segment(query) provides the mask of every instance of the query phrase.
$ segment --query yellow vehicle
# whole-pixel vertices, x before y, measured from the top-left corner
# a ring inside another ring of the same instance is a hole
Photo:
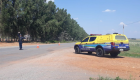
[[[121,51],[126,51],[130,50],[129,43],[129,41],[125,35],[116,33],[112,33],[114,34],[108,34],[104,35],[98,34],[92,34],[89,36],[85,38],[80,42],[78,42],[74,45],[75,53],[86,52],[88,52],[88,54],[92,54],[92,52],[96,52],[96,55],[99,57],[104,56],[104,54],[108,54],[111,53],[109,54],[113,57],[115,57],[119,54],[120,54]]]

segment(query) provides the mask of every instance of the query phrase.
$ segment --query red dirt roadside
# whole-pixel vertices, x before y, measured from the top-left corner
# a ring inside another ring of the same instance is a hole
[[[134,79],[136,80],[140,80],[140,60],[139,58],[135,58],[123,57],[112,58],[108,55],[107,55],[104,57],[98,57],[94,55],[96,54],[88,55],[86,54],[88,53],[74,54],[75,53],[71,54],[73,53],[69,54],[66,56],[73,59],[69,61],[66,61],[67,64],[70,65],[78,67],[83,69],[86,70],[93,72],[94,72],[100,75],[104,75],[105,77],[109,76],[107,77],[116,77],[118,76],[122,78],[129,79],[131,76],[132,78],[132,80]]]
[[[75,54],[73,48],[67,48],[69,49],[65,49],[60,51],[56,51],[56,52],[54,50],[54,53],[59,53],[58,52],[60,53],[56,55],[58,56],[53,56],[50,58],[49,59],[45,58],[39,61],[36,61],[37,65],[43,65],[49,62],[50,63],[54,64],[56,63],[60,64],[64,63],[64,64],[69,66],[70,67],[76,67],[83,70],[88,71],[90,73],[94,73],[94,74],[106,77],[110,77],[115,78],[119,76],[121,78],[127,79],[129,80],[131,76],[131,80],[140,80],[140,58],[133,58],[118,56],[117,58],[113,58],[109,56],[111,55],[105,55],[105,57],[97,57],[94,52],[92,55],[88,55],[87,53]],[[48,66],[47,64],[46,66]],[[61,67],[63,67],[62,65]]]

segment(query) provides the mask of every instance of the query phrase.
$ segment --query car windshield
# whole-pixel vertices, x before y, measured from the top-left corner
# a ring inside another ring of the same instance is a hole
[[[126,40],[126,37],[124,36],[116,35],[115,38],[117,40]]]

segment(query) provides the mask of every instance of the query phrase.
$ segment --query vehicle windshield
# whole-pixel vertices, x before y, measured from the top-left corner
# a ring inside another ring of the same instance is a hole
[[[115,38],[117,40],[126,40],[126,37],[124,36],[116,35]]]

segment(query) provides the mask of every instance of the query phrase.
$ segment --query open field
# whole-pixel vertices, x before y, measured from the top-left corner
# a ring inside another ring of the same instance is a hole
[[[121,52],[122,53],[118,55],[123,56],[131,57],[140,58],[140,40],[130,40],[129,44],[130,48],[130,50],[129,51]]]
[[[129,42],[140,42],[140,39],[136,39],[138,40],[129,40]]]

